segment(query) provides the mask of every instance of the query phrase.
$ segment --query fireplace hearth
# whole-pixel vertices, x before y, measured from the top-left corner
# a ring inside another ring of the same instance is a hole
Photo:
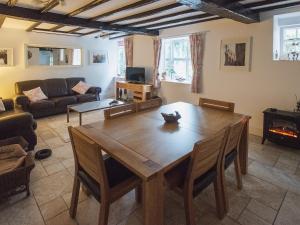
[[[300,112],[293,112],[271,109],[267,109],[263,112],[264,114],[264,122],[263,135],[262,144],[264,144],[265,140],[291,147],[300,148]]]

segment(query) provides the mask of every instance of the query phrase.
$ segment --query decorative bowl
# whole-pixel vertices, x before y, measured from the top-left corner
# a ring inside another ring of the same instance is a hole
[[[178,121],[181,117],[181,116],[178,111],[175,111],[175,114],[170,113],[172,114],[162,113],[161,114],[163,117],[166,123],[177,123]]]

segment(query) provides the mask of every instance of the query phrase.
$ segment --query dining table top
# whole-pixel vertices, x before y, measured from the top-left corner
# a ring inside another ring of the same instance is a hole
[[[177,102],[170,104],[161,106],[161,107],[122,116],[113,119],[109,119],[81,126],[76,128],[101,146],[103,150],[126,166],[143,179],[147,180],[159,172],[166,172],[178,164],[183,160],[189,157],[192,152],[195,143],[209,137],[227,126],[240,120],[244,115],[205,107],[183,102]],[[181,119],[176,123],[166,123],[160,113],[173,113],[177,110],[181,115]]]

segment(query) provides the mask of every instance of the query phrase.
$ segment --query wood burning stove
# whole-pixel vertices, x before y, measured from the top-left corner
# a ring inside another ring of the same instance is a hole
[[[263,145],[266,139],[272,142],[285,145],[291,147],[300,148],[300,112],[292,112],[273,109],[267,109],[263,112],[264,114],[264,119],[263,138],[262,143]]]

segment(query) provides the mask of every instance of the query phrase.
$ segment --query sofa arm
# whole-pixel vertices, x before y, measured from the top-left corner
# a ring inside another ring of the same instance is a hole
[[[11,99],[4,99],[2,100],[5,107],[6,111],[10,111],[14,109],[14,101]]]
[[[24,95],[19,95],[15,97],[15,99],[16,105],[20,106],[23,110],[27,111],[29,107],[30,101],[28,97]]]
[[[95,94],[97,98],[97,100],[101,100],[100,99],[101,88],[99,87],[90,87],[88,91],[86,92],[88,93]]]

